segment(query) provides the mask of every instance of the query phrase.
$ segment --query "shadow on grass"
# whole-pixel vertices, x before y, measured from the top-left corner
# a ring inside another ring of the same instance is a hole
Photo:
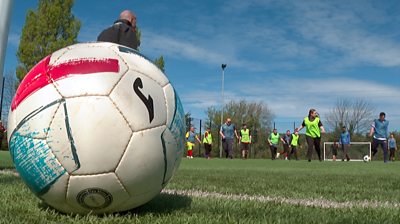
[[[158,215],[170,213],[174,211],[185,209],[191,205],[192,199],[187,196],[172,194],[161,193],[149,202],[139,207],[127,211],[114,213],[113,215],[118,216],[129,216],[133,215],[140,216],[148,214],[153,214]],[[70,215],[62,213],[56,210],[43,202],[39,202],[38,207],[42,210],[47,210],[56,213],[73,217],[78,216],[82,215]],[[97,216],[101,217],[106,216],[110,216],[110,214],[106,214]]]
[[[20,182],[21,181],[20,178],[14,175],[0,175],[0,185],[4,187],[4,185],[12,185]]]
[[[191,198],[187,196],[172,194],[161,193],[149,202],[139,207],[126,212],[124,213],[133,213],[138,215],[150,213],[156,214],[160,214],[169,213],[177,210],[181,210],[186,208],[190,206],[192,202]]]

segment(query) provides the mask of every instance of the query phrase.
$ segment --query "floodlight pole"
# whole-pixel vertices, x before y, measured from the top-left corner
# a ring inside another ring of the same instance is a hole
[[[1,0],[0,3],[0,79],[1,81],[3,76],[4,62],[6,53],[6,49],[8,37],[8,35],[10,23],[11,10],[13,1],[11,0]]]
[[[222,98],[221,107],[221,126],[219,127],[222,127],[223,123],[224,104],[224,69],[226,68],[227,64],[223,64],[221,65],[222,71],[222,83],[221,94]],[[222,140],[221,138],[220,145],[220,158],[222,158]]]

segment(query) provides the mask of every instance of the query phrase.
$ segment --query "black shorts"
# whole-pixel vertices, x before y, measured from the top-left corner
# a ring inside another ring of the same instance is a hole
[[[240,146],[241,144],[241,150],[249,150],[249,146],[250,144],[249,143],[245,143],[241,142]]]

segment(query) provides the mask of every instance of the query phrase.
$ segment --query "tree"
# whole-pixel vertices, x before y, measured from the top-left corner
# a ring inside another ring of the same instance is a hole
[[[185,113],[184,117],[187,130],[188,128],[188,131],[191,125],[191,123],[193,119],[191,116],[191,114],[192,113],[188,112],[186,113]]]
[[[12,100],[14,96],[18,85],[18,81],[15,76],[12,72],[7,72],[4,77],[4,82],[5,80],[4,87],[3,98],[3,102],[1,114],[1,119],[5,127],[7,127],[7,119]]]
[[[326,119],[328,124],[335,128],[335,131],[341,131],[342,126],[346,126],[350,134],[359,133],[367,131],[370,123],[373,118],[373,114],[374,110],[370,103],[362,99],[339,99],[336,103],[335,107],[326,115]]]
[[[77,42],[77,36],[80,29],[80,21],[74,17],[71,11],[74,1],[75,0],[39,0],[38,8],[37,11],[29,10],[26,16],[25,26],[23,28],[17,53],[19,64],[16,69],[16,75],[20,81],[22,80],[30,69],[46,56],[61,48],[68,46]]]
[[[260,151],[265,149],[266,133],[265,135],[266,130],[271,128],[274,115],[267,105],[261,102],[249,102],[245,100],[239,101],[232,101],[226,104],[224,108],[224,119],[229,117],[233,120],[231,121],[236,124],[238,131],[240,130],[242,124],[246,123],[252,134],[253,143],[252,146],[253,154]],[[208,121],[205,122],[211,123],[211,127],[215,127],[212,135],[219,138],[219,129],[221,122],[221,110],[217,109],[214,107],[209,107],[206,111]],[[218,148],[217,141],[214,141],[214,148]]]
[[[164,72],[164,65],[165,65],[163,56],[158,57],[160,58],[155,59],[154,63],[156,64],[158,68]]]

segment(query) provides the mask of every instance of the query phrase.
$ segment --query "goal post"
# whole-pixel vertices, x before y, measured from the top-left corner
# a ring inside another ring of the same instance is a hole
[[[348,150],[348,154],[350,158],[350,161],[363,161],[363,156],[368,155],[371,159],[371,142],[351,142]],[[325,161],[332,161],[333,157],[332,150],[334,142],[324,142],[323,147],[323,157]],[[343,151],[341,146],[337,141],[336,143],[338,144],[336,160],[340,161],[344,158]]]

